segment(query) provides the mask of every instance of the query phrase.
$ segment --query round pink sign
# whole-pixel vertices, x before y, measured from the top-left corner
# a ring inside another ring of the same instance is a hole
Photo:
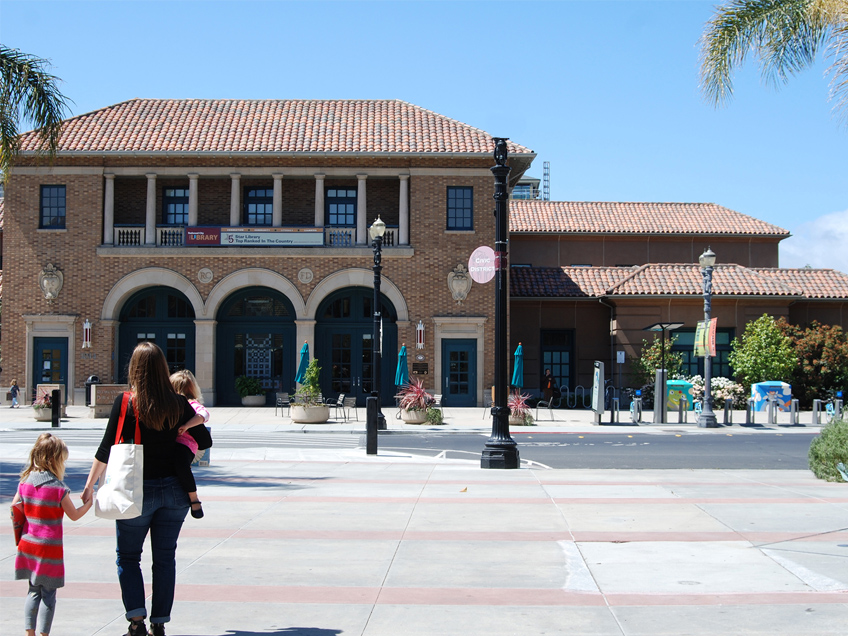
[[[481,246],[474,251],[469,259],[468,269],[472,280],[478,283],[486,283],[492,280],[495,275],[495,254],[493,248],[486,246]]]

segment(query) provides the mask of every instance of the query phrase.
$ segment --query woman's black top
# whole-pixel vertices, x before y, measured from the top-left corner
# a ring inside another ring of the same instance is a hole
[[[143,475],[144,479],[157,479],[175,475],[175,453],[177,442],[178,428],[193,418],[196,414],[193,408],[184,396],[176,394],[181,406],[181,414],[177,423],[166,422],[166,429],[159,431],[147,428],[142,421],[140,427],[141,442],[144,449],[144,464]],[[104,463],[108,463],[110,450],[115,441],[123,396],[118,396],[115,400],[105,432],[100,445],[95,454],[96,459]],[[128,405],[124,423],[123,436],[125,442],[132,443],[135,429],[135,414],[131,399]]]

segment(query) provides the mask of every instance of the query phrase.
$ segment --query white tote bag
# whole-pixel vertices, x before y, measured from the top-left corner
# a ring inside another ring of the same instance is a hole
[[[142,515],[143,497],[143,448],[141,441],[137,414],[136,412],[134,443],[123,443],[123,428],[130,393],[124,393],[116,436],[115,444],[111,447],[107,466],[95,499],[95,516],[107,519],[131,519]]]

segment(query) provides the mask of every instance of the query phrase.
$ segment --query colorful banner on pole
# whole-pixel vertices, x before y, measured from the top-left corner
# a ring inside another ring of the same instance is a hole
[[[711,358],[716,356],[716,340],[717,318],[713,318],[709,321],[699,321],[696,328],[694,348],[694,355],[697,357],[704,357],[708,354]]]

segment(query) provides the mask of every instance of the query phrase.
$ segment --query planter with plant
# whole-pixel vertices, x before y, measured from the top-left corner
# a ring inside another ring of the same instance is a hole
[[[427,392],[422,381],[415,378],[402,386],[399,393],[395,397],[398,401],[401,419],[406,423],[411,424],[422,424],[429,421],[428,413],[434,400],[433,395]],[[441,420],[441,412],[436,409],[431,409],[438,412],[438,419]]]
[[[313,358],[310,362],[305,373],[304,382],[295,394],[290,406],[290,415],[293,422],[298,423],[322,423],[329,420],[330,407],[323,403],[319,379],[321,369],[318,365],[317,358]]]
[[[530,426],[534,425],[534,420],[530,412],[530,407],[528,401],[531,397],[527,394],[523,394],[517,391],[509,394],[507,404],[510,410],[509,421],[509,425],[521,425]]]
[[[243,406],[264,406],[266,402],[265,392],[259,378],[243,375],[236,378],[235,385]]]
[[[32,404],[34,414],[34,418],[38,421],[52,421],[52,402],[51,395],[47,393],[42,393]]]

